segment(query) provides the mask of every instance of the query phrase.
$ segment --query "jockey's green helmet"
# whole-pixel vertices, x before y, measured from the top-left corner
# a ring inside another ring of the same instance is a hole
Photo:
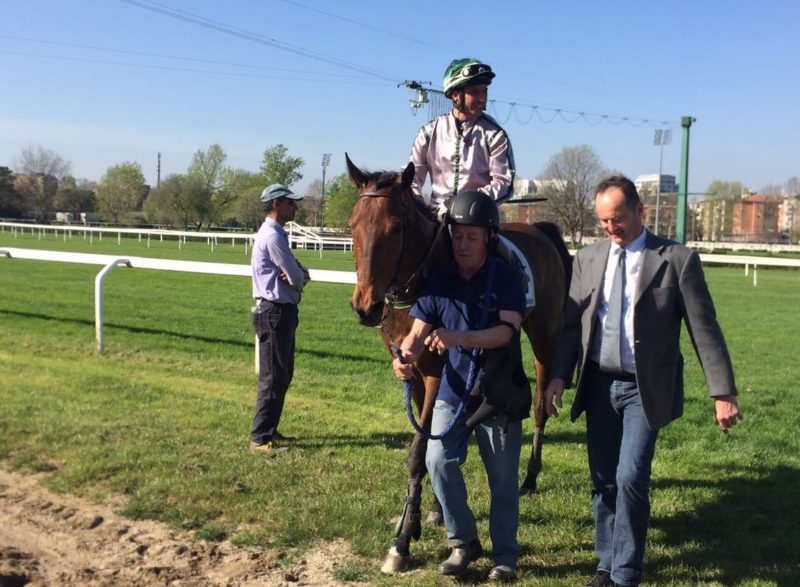
[[[489,85],[496,74],[492,70],[490,66],[474,58],[454,59],[447,68],[444,75],[443,82],[443,88],[446,97],[450,98],[454,90],[470,85],[479,84],[485,84]]]

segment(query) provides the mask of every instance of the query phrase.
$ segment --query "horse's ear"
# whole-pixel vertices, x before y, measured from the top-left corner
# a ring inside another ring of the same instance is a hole
[[[367,182],[367,178],[366,174],[351,161],[348,154],[345,152],[346,163],[349,178],[356,188],[360,189],[366,186]]]
[[[408,189],[411,186],[415,176],[415,166],[413,162],[409,162],[402,172],[401,177],[401,182],[404,189]]]

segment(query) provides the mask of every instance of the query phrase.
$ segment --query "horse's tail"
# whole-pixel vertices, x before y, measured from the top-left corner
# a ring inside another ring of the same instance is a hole
[[[565,295],[569,292],[572,272],[572,258],[568,250],[560,230],[556,224],[552,222],[542,221],[534,222],[534,226],[546,235],[549,240],[553,243],[557,250],[562,261],[565,273],[565,284],[566,288]]]

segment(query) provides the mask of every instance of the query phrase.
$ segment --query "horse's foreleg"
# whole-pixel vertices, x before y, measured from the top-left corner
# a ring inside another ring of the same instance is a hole
[[[547,415],[545,408],[544,395],[544,390],[547,383],[548,373],[542,364],[536,359],[536,391],[533,399],[534,427],[532,450],[527,466],[527,474],[520,488],[520,495],[531,495],[537,492],[537,480],[542,468],[542,446]]]
[[[395,528],[395,543],[390,549],[381,571],[385,573],[397,573],[407,570],[410,562],[410,544],[412,540],[419,540],[421,533],[421,502],[422,480],[425,474],[425,455],[427,440],[421,435],[417,433],[413,439],[408,459],[409,476],[406,495],[403,506],[403,510]]]

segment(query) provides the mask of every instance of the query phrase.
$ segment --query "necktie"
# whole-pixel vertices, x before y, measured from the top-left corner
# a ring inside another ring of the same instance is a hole
[[[625,249],[621,248],[619,254],[618,263],[613,277],[612,286],[608,302],[608,308],[602,338],[600,353],[600,367],[602,371],[619,373],[623,371],[621,364],[621,335],[623,316],[622,307],[625,279]]]

